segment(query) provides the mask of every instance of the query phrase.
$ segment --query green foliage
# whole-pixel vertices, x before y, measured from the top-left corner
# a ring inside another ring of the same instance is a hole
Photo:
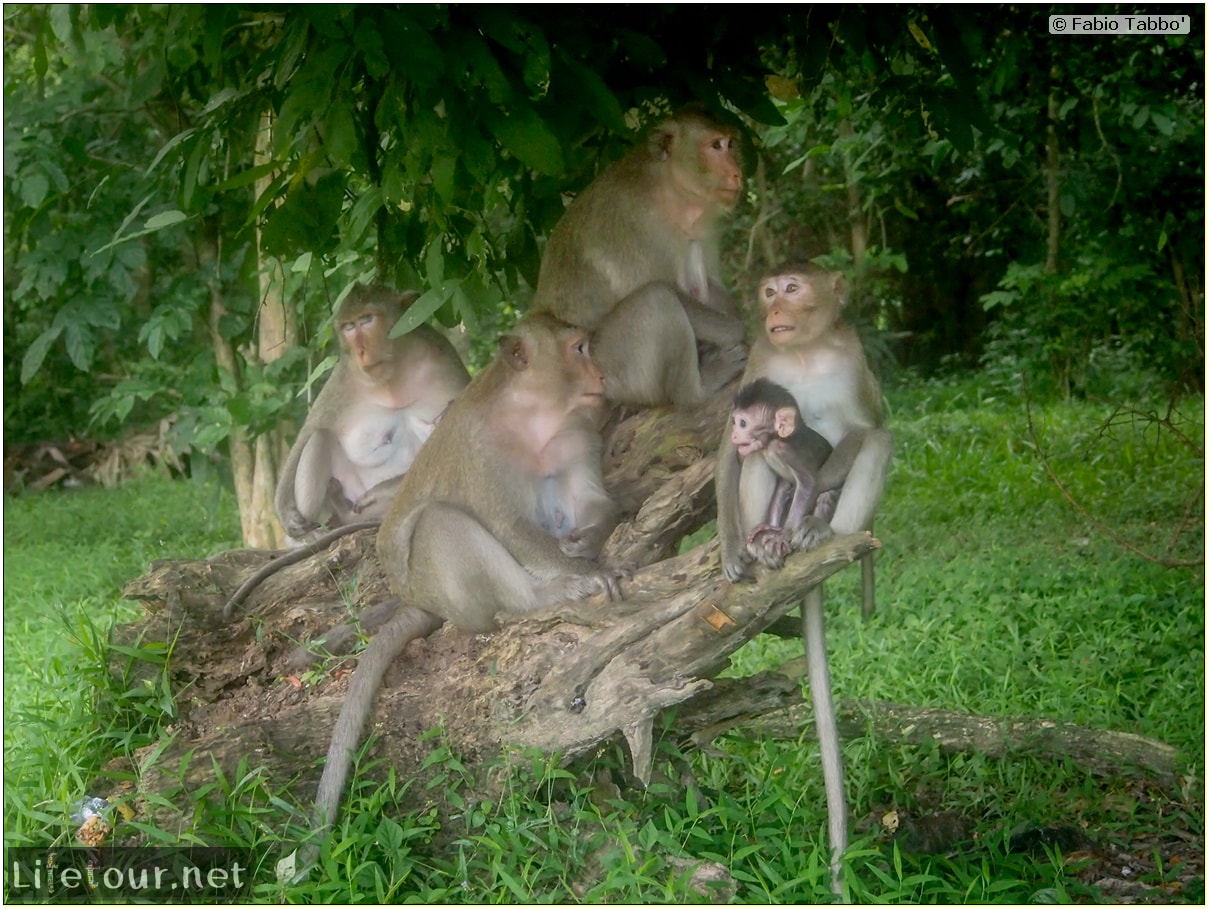
[[[804,19],[779,8],[715,9],[707,18],[684,6],[618,8],[605,31],[577,8],[532,10],[447,6],[322,6],[267,10],[229,6],[15,6],[6,18],[6,258],[17,277],[5,309],[5,343],[21,356],[5,360],[7,424],[26,438],[78,431],[86,411],[100,430],[179,412],[182,426],[208,427],[195,443],[207,449],[235,427],[256,431],[302,409],[290,393],[311,370],[299,360],[281,374],[276,398],[246,388],[259,365],[243,353],[253,346],[261,272],[275,274],[312,346],[324,345],[332,303],[356,280],[371,278],[427,291],[422,312],[449,326],[463,321],[477,340],[524,302],[538,272],[541,241],[563,210],[563,193],[584,187],[599,167],[618,156],[645,122],[689,100],[738,111],[755,123],[778,124],[784,119],[765,91],[765,49],[781,48],[781,80],[797,78],[807,60],[806,80],[829,79],[839,113],[866,101],[843,87],[853,66],[876,91],[861,126],[873,127],[879,109],[932,134],[967,133],[981,115],[958,91],[973,76],[958,43],[944,48],[955,69],[941,93],[932,85],[939,56],[918,29],[852,8],[820,8]],[[195,370],[198,352],[213,353],[212,326],[240,353],[233,375]],[[145,380],[161,373],[169,394],[149,389]],[[883,172],[858,160],[856,179]],[[952,26],[945,13],[931,12],[938,29]]]

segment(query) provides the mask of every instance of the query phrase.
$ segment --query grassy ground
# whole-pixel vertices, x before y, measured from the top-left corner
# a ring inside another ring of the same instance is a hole
[[[995,716],[1047,717],[1161,738],[1184,756],[1177,785],[1164,789],[1142,780],[1095,778],[1071,764],[1024,759],[1002,760],[859,740],[845,746],[847,788],[856,832],[846,868],[853,899],[889,902],[1203,900],[1205,692],[1203,568],[1161,568],[1111,542],[1063,499],[1034,455],[1020,402],[989,399],[971,385],[936,385],[890,400],[897,451],[879,524],[879,613],[869,624],[859,621],[858,571],[849,571],[827,587],[833,682],[837,697],[875,698]],[[284,892],[267,877],[258,898],[312,901],[682,901],[696,898],[683,861],[716,862],[732,875],[724,894],[740,902],[810,902],[827,900],[825,812],[817,753],[811,744],[725,737],[716,752],[680,754],[671,740],[661,743],[655,782],[645,793],[625,786],[624,759],[616,752],[562,771],[537,758],[513,757],[494,799],[472,796],[458,760],[435,735],[433,757],[449,770],[436,797],[461,807],[460,821],[438,830],[434,815],[403,815],[390,807],[404,780],[359,784],[323,861],[330,874]],[[142,572],[151,558],[200,556],[236,545],[237,525],[231,497],[199,484],[146,479],[119,490],[59,493],[5,500],[5,844],[67,842],[75,828],[66,818],[101,763],[151,740],[172,703],[155,685],[96,697],[105,629],[117,618],[134,618],[139,607],[117,601],[122,582]],[[1203,462],[1139,422],[1118,423],[1107,435],[1098,430],[1108,410],[1085,402],[1033,410],[1043,445],[1070,491],[1112,529],[1149,551],[1162,551],[1204,478]],[[267,847],[288,834],[288,804],[305,803],[312,793],[284,794],[251,773],[198,796],[196,835],[202,842]],[[801,645],[762,637],[739,654],[734,670],[743,674],[793,658]],[[1176,556],[1203,556],[1203,502],[1195,502],[1196,529],[1177,543]],[[1203,440],[1201,401],[1184,406],[1196,421],[1186,432]],[[894,811],[903,826],[890,840],[881,820]]]

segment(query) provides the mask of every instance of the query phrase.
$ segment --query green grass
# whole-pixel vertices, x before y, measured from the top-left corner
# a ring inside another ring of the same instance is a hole
[[[868,624],[859,620],[859,572],[847,571],[827,585],[828,630],[835,695],[940,707],[993,716],[1044,717],[1152,736],[1181,749],[1181,784],[1174,793],[1131,779],[1101,779],[1065,762],[944,754],[935,748],[856,740],[845,745],[845,770],[854,831],[846,879],[853,899],[864,902],[1086,902],[1106,899],[1077,864],[1011,848],[1012,834],[1027,827],[1070,826],[1102,847],[1156,842],[1174,827],[1194,842],[1204,837],[1204,568],[1164,568],[1122,549],[1070,506],[1047,476],[1032,446],[1020,403],[993,397],[976,382],[923,384],[890,400],[897,450],[878,524],[878,613]],[[454,820],[442,828],[434,811],[408,814],[395,806],[410,781],[377,765],[358,781],[321,860],[327,873],[283,890],[266,869],[257,899],[318,902],[675,902],[700,900],[679,860],[714,861],[730,870],[736,902],[826,902],[828,893],[822,774],[814,744],[730,735],[718,740],[716,753],[680,752],[670,736],[658,746],[655,782],[645,791],[624,785],[626,761],[620,748],[562,770],[540,755],[501,757],[497,792],[473,794],[459,759],[434,735],[432,761],[445,775],[428,797],[454,807]],[[151,558],[201,556],[235,545],[236,521],[232,499],[202,485],[145,479],[116,491],[57,493],[5,500],[5,840],[8,845],[65,841],[73,832],[66,815],[101,765],[155,738],[172,705],[156,682],[113,686],[99,671],[109,624],[138,616],[138,606],[117,600],[123,582],[141,573]],[[1117,423],[1106,436],[1098,428],[1111,409],[1087,402],[1034,406],[1034,420],[1057,475],[1090,513],[1145,550],[1181,559],[1204,554],[1203,503],[1196,503],[1197,526],[1170,547],[1176,522],[1204,481],[1203,461],[1141,423]],[[245,769],[196,799],[194,836],[202,842],[252,846],[273,860],[272,843],[298,835],[296,807],[311,798]],[[913,854],[886,840],[877,821],[891,807],[912,817],[951,811],[965,819],[976,839],[937,854]],[[763,637],[737,653],[731,673],[746,674],[799,655],[801,644]],[[1178,879],[1177,852],[1149,849],[1145,880],[1154,885]],[[1196,420],[1185,432],[1200,441],[1203,406],[1198,399],[1183,406]],[[1200,894],[1171,886],[1164,898],[1198,900]]]
[[[146,477],[114,490],[94,488],[4,498],[4,760],[6,845],[46,844],[48,830],[60,830],[73,804],[85,796],[91,778],[102,762],[125,755],[146,742],[150,728],[132,729],[129,714],[117,712],[111,684],[104,672],[107,630],[116,622],[136,620],[142,612],[139,604],[119,599],[124,583],[144,572],[152,559],[205,556],[240,544],[235,498],[218,486]],[[145,701],[158,693],[139,690],[125,699]],[[159,696],[160,710],[171,705]],[[154,700],[143,712],[157,710]]]

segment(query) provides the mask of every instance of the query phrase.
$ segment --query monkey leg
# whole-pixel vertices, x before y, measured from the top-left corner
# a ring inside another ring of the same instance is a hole
[[[541,575],[522,566],[507,548],[475,518],[456,507],[430,502],[416,515],[409,542],[405,599],[410,599],[465,630],[477,632],[492,631],[496,612],[523,614],[542,610],[567,600],[578,599],[609,588],[598,571],[579,572],[569,567],[547,565]]]
[[[674,287],[657,282],[643,286],[620,301],[597,328],[592,340],[591,355],[604,374],[606,397],[613,402],[639,405],[672,404],[683,407],[700,403],[704,397],[697,359],[696,341],[691,324]]]
[[[878,429],[866,431],[859,450],[844,481],[831,523],[837,534],[855,533],[868,529],[871,525],[882,496],[887,469],[893,453],[892,437],[887,430]]]
[[[851,533],[872,529],[874,516],[881,499],[886,475],[893,452],[893,438],[887,430],[877,429],[866,433],[844,483],[830,523],[836,534]],[[862,616],[868,620],[875,612],[873,555],[871,551],[862,557],[862,577],[863,583]]]
[[[780,479],[768,464],[762,453],[757,452],[749,455],[742,460],[739,481],[739,503],[741,526],[745,535],[761,525],[767,523],[771,504],[776,493]]]
[[[816,586],[806,593],[802,608],[804,646],[807,660],[808,678],[823,771],[828,815],[828,828],[831,851],[831,891],[838,896],[842,895],[842,856],[847,847],[848,823],[842,759],[835,716],[825,636],[822,587]]]

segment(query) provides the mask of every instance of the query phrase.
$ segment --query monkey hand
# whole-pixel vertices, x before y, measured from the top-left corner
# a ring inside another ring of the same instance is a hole
[[[792,551],[791,544],[781,529],[766,524],[757,526],[749,535],[747,548],[750,555],[759,563],[770,569],[778,569],[782,567],[786,558]]]
[[[819,494],[815,506],[813,514],[825,522],[830,522],[834,515],[840,494],[840,490],[830,490]]]
[[[597,524],[582,528],[574,528],[565,536],[559,540],[559,547],[563,554],[569,557],[593,559],[597,557],[605,541],[602,525]]]
[[[569,601],[582,599],[598,593],[606,593],[610,600],[622,599],[621,574],[617,571],[605,569],[577,574],[567,574],[556,577],[543,583],[538,590],[538,601],[543,609]]]
[[[612,570],[606,569],[599,572],[600,582],[611,601],[617,601],[625,598],[621,584],[622,580],[630,580],[633,572],[627,569],[618,569]]]
[[[793,549],[798,551],[814,549],[834,536],[834,532],[828,522],[816,515],[808,515],[795,529],[789,541]]]
[[[295,506],[284,510],[280,517],[283,527],[290,538],[296,541],[305,541],[307,536],[321,529],[319,524],[304,517]]]

